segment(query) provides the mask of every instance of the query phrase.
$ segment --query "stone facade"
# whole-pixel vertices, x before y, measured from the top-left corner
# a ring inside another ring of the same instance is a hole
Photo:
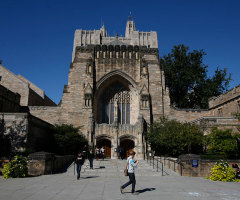
[[[0,86],[0,112],[19,112],[21,107],[20,106],[20,95],[9,90],[1,85]]]

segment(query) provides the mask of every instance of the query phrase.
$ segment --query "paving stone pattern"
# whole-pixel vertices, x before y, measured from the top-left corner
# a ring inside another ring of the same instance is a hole
[[[83,200],[133,200],[137,199],[158,200],[166,200],[170,199],[177,200],[187,200],[204,199],[211,200],[215,199],[220,200],[240,200],[240,183],[230,183],[214,182],[201,178],[182,177],[175,174],[175,173],[164,168],[165,174],[163,177],[160,172],[156,172],[146,161],[141,160],[138,168],[136,172],[136,178],[137,182],[136,189],[141,193],[138,195],[132,195],[129,187],[124,190],[124,194],[121,194],[119,189],[122,184],[124,184],[129,178],[124,176],[123,171],[126,161],[118,160],[107,160],[103,161],[94,161],[94,169],[90,171],[88,160],[83,167],[80,180],[77,180],[74,174],[74,165],[71,165],[66,172],[59,174],[41,176],[37,177],[17,179],[6,179],[0,178],[0,200]]]

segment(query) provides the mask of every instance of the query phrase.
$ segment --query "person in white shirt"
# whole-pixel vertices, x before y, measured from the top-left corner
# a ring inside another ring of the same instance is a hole
[[[104,160],[105,154],[105,150],[103,146],[100,150],[103,161]]]
[[[127,187],[127,186],[132,184],[132,194],[139,194],[139,193],[135,191],[135,189],[136,181],[134,172],[139,162],[139,161],[136,160],[135,162],[134,157],[136,153],[134,152],[130,152],[130,155],[127,160],[128,171],[129,181],[120,187],[121,194],[122,192],[123,194],[123,189]]]

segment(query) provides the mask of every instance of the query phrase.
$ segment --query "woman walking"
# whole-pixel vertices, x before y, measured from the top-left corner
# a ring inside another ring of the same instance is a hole
[[[139,193],[135,191],[135,189],[136,181],[134,172],[139,162],[136,160],[134,160],[134,157],[136,153],[134,152],[130,152],[129,156],[127,160],[127,170],[129,178],[129,181],[120,187],[121,194],[122,192],[123,194],[123,189],[127,187],[127,186],[132,184],[132,189],[131,193],[135,195],[139,194]]]

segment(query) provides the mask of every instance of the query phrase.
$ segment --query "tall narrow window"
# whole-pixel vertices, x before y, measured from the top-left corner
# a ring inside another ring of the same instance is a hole
[[[124,102],[122,105],[122,124],[125,124],[126,122],[126,105]]]
[[[102,105],[102,121],[100,122],[105,123],[106,121],[106,116],[105,118],[106,114],[106,106],[104,102]]]
[[[223,116],[222,109],[221,107],[219,110],[218,108],[218,116],[221,117]]]
[[[109,123],[109,104],[106,104],[106,111],[105,122],[108,123]]]
[[[123,104],[118,103],[118,123],[122,124],[121,123],[121,115],[122,111],[121,113],[122,105]]]
[[[126,124],[130,124],[130,103],[127,103],[126,106]]]
[[[110,109],[111,107],[110,112],[110,123],[111,125],[114,121],[114,103],[109,104],[111,105]]]

